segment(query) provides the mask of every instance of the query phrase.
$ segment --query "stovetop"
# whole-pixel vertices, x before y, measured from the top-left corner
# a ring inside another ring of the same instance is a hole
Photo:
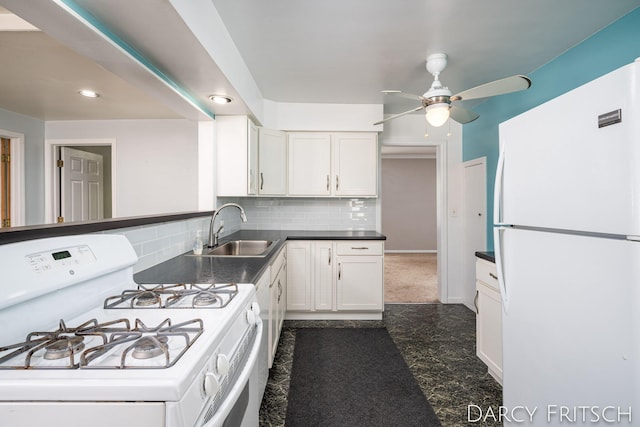
[[[192,284],[139,286],[132,280],[132,266],[138,260],[129,242],[121,235],[88,235],[57,238],[0,246],[0,268],[7,273],[0,291],[0,334],[0,401],[26,400],[131,401],[178,401],[203,371],[211,368],[212,359],[219,351],[232,352],[239,338],[251,328],[253,314],[250,307],[256,296],[253,284]],[[212,298],[213,291],[221,296]]]

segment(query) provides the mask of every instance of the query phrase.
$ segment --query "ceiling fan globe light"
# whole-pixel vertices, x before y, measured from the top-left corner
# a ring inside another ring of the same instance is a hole
[[[431,126],[435,127],[439,127],[445,124],[449,117],[449,104],[434,104],[426,107],[426,112],[425,116],[427,121]]]

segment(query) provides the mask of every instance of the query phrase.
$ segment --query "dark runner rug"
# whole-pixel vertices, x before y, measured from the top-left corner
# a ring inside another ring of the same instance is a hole
[[[385,328],[301,328],[296,331],[296,335],[285,424],[289,427],[307,426],[368,426],[442,426],[389,334]]]

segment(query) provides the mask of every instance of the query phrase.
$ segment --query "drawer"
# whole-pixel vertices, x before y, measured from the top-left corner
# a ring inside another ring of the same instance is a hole
[[[481,259],[476,259],[476,279],[488,285],[493,288],[497,291],[499,291],[499,286],[497,278],[497,270],[495,264],[485,260]]]
[[[286,245],[284,245],[275,259],[272,263],[270,267],[271,267],[271,272],[270,276],[271,280],[271,283],[273,283],[277,276],[282,266],[285,262]]]
[[[369,241],[337,241],[336,246],[337,255],[383,255],[383,244],[382,242],[367,240]]]

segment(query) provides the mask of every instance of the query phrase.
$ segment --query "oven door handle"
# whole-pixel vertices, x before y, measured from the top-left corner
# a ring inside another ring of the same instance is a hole
[[[256,324],[256,331],[252,348],[240,375],[238,375],[235,383],[227,395],[224,401],[210,420],[201,426],[204,427],[215,427],[223,425],[224,421],[231,412],[236,402],[242,393],[249,380],[253,370],[256,366],[259,353],[263,330],[262,322],[261,321]],[[259,416],[256,412],[255,417]]]

